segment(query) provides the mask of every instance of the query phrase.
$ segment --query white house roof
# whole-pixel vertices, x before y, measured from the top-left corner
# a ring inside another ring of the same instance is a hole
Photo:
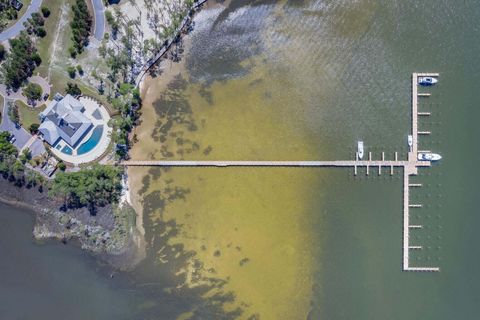
[[[62,99],[58,101],[54,100],[47,107],[40,115],[42,122],[38,130],[43,134],[44,139],[51,145],[55,144],[60,137],[71,146],[74,147],[79,141],[88,131],[92,126],[92,122],[83,114],[84,108],[80,101],[68,94]]]

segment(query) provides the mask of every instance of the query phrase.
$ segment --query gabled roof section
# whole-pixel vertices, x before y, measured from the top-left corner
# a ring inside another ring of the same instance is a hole
[[[62,99],[58,101],[54,100],[47,107],[40,115],[42,122],[39,129],[48,143],[52,145],[56,143],[59,137],[66,141],[73,148],[92,126],[91,121],[83,114],[84,106],[74,97],[68,94]]]

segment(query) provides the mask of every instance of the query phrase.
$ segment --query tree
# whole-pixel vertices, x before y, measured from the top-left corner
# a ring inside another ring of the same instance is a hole
[[[35,68],[41,60],[37,62],[36,49],[33,43],[27,33],[21,32],[18,37],[9,40],[10,46],[10,53],[7,57],[6,61],[3,63],[1,71],[4,79],[4,83],[9,89],[18,90],[28,77],[32,75]]]
[[[77,66],[76,68],[79,74],[79,75],[83,75],[84,73],[83,69],[81,65],[77,65]]]
[[[50,192],[51,196],[61,196],[65,201],[66,205],[73,207],[77,207],[88,206],[92,208],[98,205],[105,205],[119,200],[122,188],[121,179],[121,170],[117,167],[96,164],[87,169],[82,169],[76,172],[59,172],[54,178]]]
[[[16,156],[17,154],[17,150],[14,145],[9,142],[10,137],[10,133],[9,133],[5,131],[4,132],[0,132],[0,161],[4,161],[7,157],[12,156]]]
[[[49,17],[50,13],[50,11],[48,7],[42,6],[41,10],[44,17],[47,18]]]
[[[58,169],[62,171],[62,172],[66,170],[66,165],[62,160],[60,163],[59,161],[57,168],[58,166]]]
[[[42,89],[40,85],[33,83],[28,83],[24,90],[23,91],[24,95],[31,101],[39,100],[41,98],[42,94]]]
[[[75,67],[71,66],[70,65],[67,69],[68,75],[69,73],[70,78],[74,79],[76,75],[76,71]]]
[[[32,60],[35,62],[36,66],[39,66],[41,64],[42,60],[39,54],[38,53],[34,53],[32,56]]]
[[[89,13],[85,0],[76,0],[76,3],[72,7],[73,12],[74,16],[70,24],[72,31],[72,39],[74,43],[73,47],[76,53],[81,53],[84,47],[88,45],[88,39],[91,33],[92,22],[92,18]],[[73,51],[70,51],[71,56]]]
[[[77,84],[74,84],[70,82],[67,83],[66,93],[71,95],[75,97],[77,97],[81,95],[82,94],[81,90],[78,86]]]
[[[19,114],[18,110],[18,106],[14,103],[13,102],[9,102],[8,109],[8,115],[11,121],[15,123],[15,124],[19,124],[20,122]]]
[[[0,61],[2,61],[5,57],[6,52],[5,48],[3,44],[0,44]]]
[[[46,36],[47,34],[46,30],[42,27],[36,27],[34,32],[38,37],[42,38]]]
[[[39,128],[39,124],[35,123],[32,123],[29,128],[29,130],[32,134],[36,134],[37,133]]]
[[[22,152],[20,156],[19,155],[19,160],[20,160],[22,164],[24,164],[31,159],[31,150],[30,152],[29,148],[24,148]]]

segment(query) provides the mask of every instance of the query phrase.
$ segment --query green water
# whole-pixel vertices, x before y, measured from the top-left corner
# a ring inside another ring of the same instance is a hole
[[[145,102],[155,107],[145,120],[137,156],[162,158],[162,143],[175,158],[238,159],[353,159],[357,140],[362,139],[377,158],[383,150],[390,159],[396,150],[405,158],[410,115],[410,78],[412,72],[435,71],[441,74],[439,85],[427,90],[432,96],[421,100],[419,109],[432,112],[432,117],[421,118],[420,127],[433,133],[420,139],[420,148],[439,152],[444,159],[432,168],[422,169],[414,181],[425,186],[412,192],[412,202],[424,203],[424,208],[412,210],[411,221],[426,227],[412,233],[412,244],[426,246],[411,256],[411,265],[441,267],[441,273],[407,273],[402,271],[402,175],[377,174],[374,169],[368,177],[360,171],[356,178],[349,169],[268,170],[240,169],[188,169],[137,171],[141,181],[148,257],[136,270],[110,279],[89,262],[76,275],[104,297],[102,306],[95,299],[66,309],[78,313],[87,305],[98,311],[97,319],[110,319],[120,313],[131,319],[229,319],[259,314],[261,319],[477,319],[480,308],[477,301],[480,283],[477,270],[480,263],[477,167],[479,126],[478,67],[480,6],[474,1],[252,1],[218,3],[199,13],[181,73],[183,81],[172,82],[167,92],[154,82]],[[56,247],[44,252],[46,257],[68,257],[59,265],[76,263],[81,255]],[[22,306],[42,303],[41,297],[28,295],[29,285],[17,284]],[[165,102],[179,115],[177,124],[159,122]],[[10,267],[1,280],[2,295],[8,298],[6,280],[26,273]],[[69,283],[68,291],[78,299],[90,296],[76,283]],[[20,304],[0,307],[0,314],[14,315]],[[165,136],[160,128],[166,124],[181,136]],[[48,318],[50,310],[37,311],[38,318]],[[33,287],[41,291],[45,284],[39,281]],[[201,273],[214,267],[209,277]]]

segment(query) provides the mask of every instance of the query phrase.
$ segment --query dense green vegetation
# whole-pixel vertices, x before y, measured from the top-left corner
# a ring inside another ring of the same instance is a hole
[[[13,182],[18,186],[23,186],[30,187],[38,185],[42,185],[45,183],[45,179],[35,171],[26,169],[24,163],[30,160],[31,156],[30,151],[26,149],[17,160],[18,150],[9,142],[10,134],[7,132],[0,132],[0,174],[5,178]]]
[[[92,208],[116,202],[120,199],[121,191],[122,187],[121,182],[121,169],[117,167],[98,165],[98,164],[87,169],[83,169],[77,172],[61,172],[57,173],[51,187],[50,194],[54,196],[59,196],[63,197],[66,206],[76,208],[86,206]]]
[[[42,38],[46,36],[47,33],[44,27],[45,23],[45,18],[40,13],[36,12],[32,14],[32,15],[24,24],[26,28],[26,31],[29,35],[34,34],[37,36]]]
[[[31,76],[35,67],[41,63],[40,58],[32,41],[26,32],[22,32],[17,38],[9,40],[10,46],[10,52],[7,56],[7,58],[3,65],[1,70],[5,85],[10,89],[17,90],[23,85],[27,78]]]
[[[69,82],[67,84],[66,90],[65,88],[66,93],[72,95],[72,96],[77,97],[81,95],[82,94],[81,90],[76,83],[75,84],[70,82]]]
[[[18,14],[16,10],[11,6],[10,1],[11,0],[0,0],[0,31],[4,30],[7,25],[9,20],[14,20],[18,18]]]
[[[70,53],[73,57],[83,52],[84,47],[88,45],[88,39],[90,35],[92,26],[92,18],[89,13],[85,0],[76,0],[76,3],[72,7],[73,12],[74,16],[70,25],[72,29],[72,39],[74,43],[73,47],[69,49]]]
[[[41,9],[42,13],[45,18],[49,17],[51,12],[50,11],[48,7],[42,6]]]
[[[18,110],[18,106],[14,103],[13,102],[9,102],[8,107],[8,115],[11,121],[15,123],[16,124],[20,124],[20,119]]]
[[[121,116],[112,120],[113,129],[112,136],[113,141],[117,145],[116,152],[117,157],[121,159],[126,157],[129,146],[129,141],[128,137],[135,123],[138,121],[140,114],[141,99],[139,89],[128,83],[122,83],[117,89],[117,98],[112,99],[111,101],[114,108],[119,111]]]
[[[67,69],[68,75],[69,73],[70,78],[74,79],[76,75],[76,68],[72,66],[69,66]]]
[[[33,83],[28,83],[26,87],[24,88],[23,92],[26,97],[31,101],[40,100],[40,99],[42,95],[42,89],[40,85]]]
[[[5,57],[6,52],[5,48],[3,44],[0,44],[0,61],[2,61]]]

